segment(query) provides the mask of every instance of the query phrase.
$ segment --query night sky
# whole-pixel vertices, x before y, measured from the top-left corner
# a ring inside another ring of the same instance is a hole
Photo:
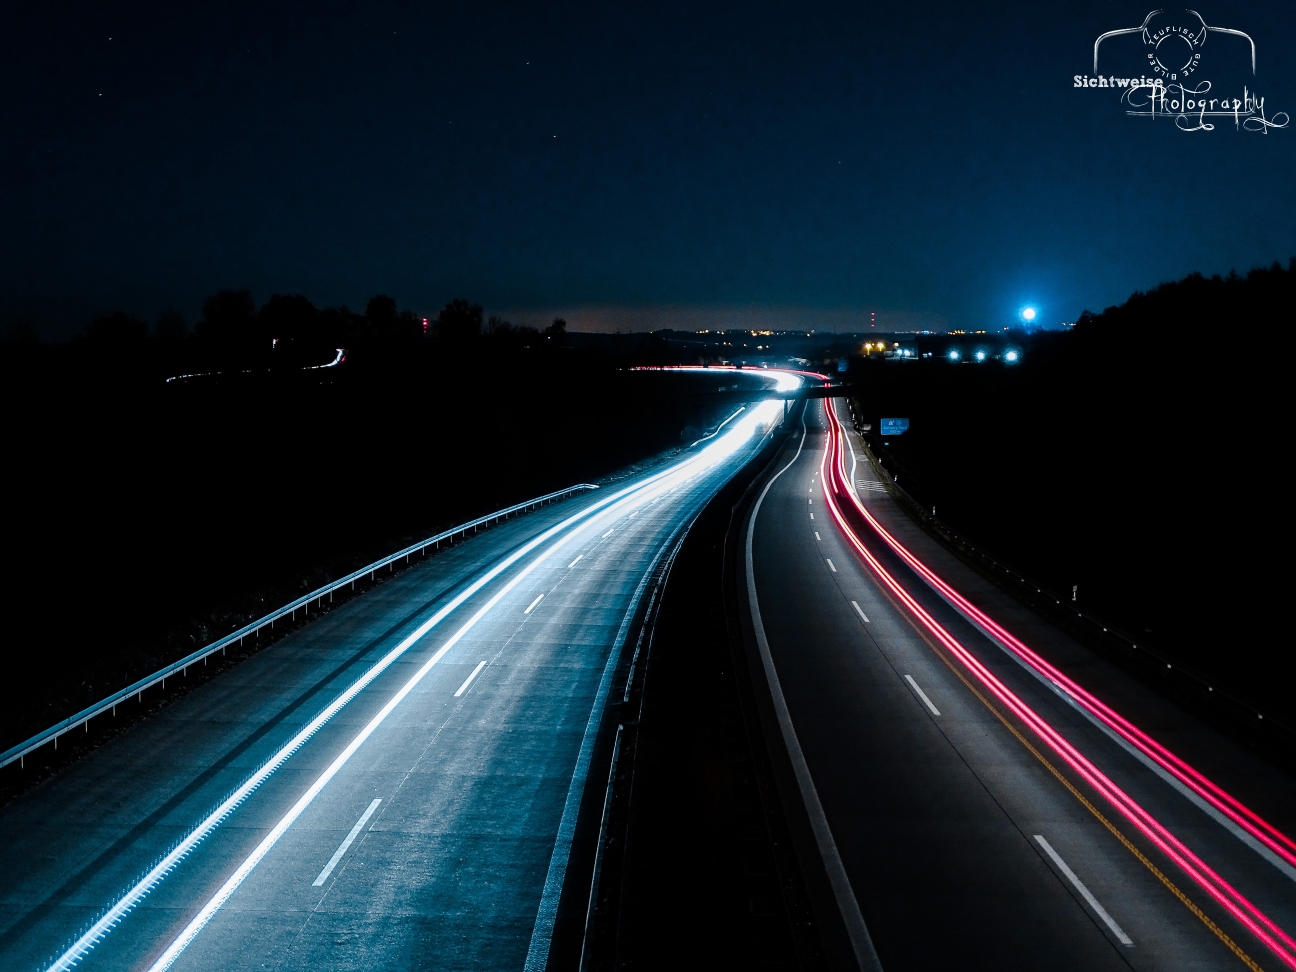
[[[1092,43],[1104,31],[1140,25],[1151,7],[1134,3],[787,4],[557,5],[259,2],[242,4],[31,3],[8,8],[0,41],[4,139],[0,144],[0,321],[30,320],[51,337],[79,331],[92,315],[120,308],[150,321],[169,304],[194,321],[204,297],[223,287],[250,288],[260,302],[278,291],[358,309],[378,291],[425,315],[461,295],[521,323],[542,323],[559,313],[581,329],[765,325],[853,329],[869,319],[904,328],[1008,325],[1028,303],[1051,325],[1191,271],[1226,272],[1296,255],[1296,125],[1264,134],[1235,130],[1231,119],[1209,132],[1180,132],[1172,119],[1127,118],[1114,91],[1073,88],[1073,75],[1093,74]],[[1257,76],[1209,60],[1232,49],[1208,36],[1198,77],[1260,92],[1267,116],[1296,111],[1296,3],[1219,3],[1200,10],[1207,23],[1246,31],[1257,43]]]

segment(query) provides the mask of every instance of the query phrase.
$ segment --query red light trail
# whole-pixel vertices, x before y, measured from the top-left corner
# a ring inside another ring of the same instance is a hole
[[[885,529],[859,500],[854,491],[846,490],[857,511],[890,548],[942,595],[981,628],[1016,654],[1032,668],[1060,686],[1093,715],[1289,864],[1296,868],[1296,842],[1165,747],[1109,707],[1040,656],[969,601],[917,558]]]
[[[1060,673],[963,598],[882,528],[855,495],[845,471],[844,431],[833,409],[825,405],[829,428],[828,443],[820,468],[825,503],[847,540],[882,584],[912,615],[981,684],[1124,817],[1288,966],[1296,970],[1296,941],[1179,840],[1170,831],[1089,761],[1079,750],[1013,692],[923,608],[865,546],[851,519],[861,520],[878,533],[903,560],[942,593],[1035,668],[1057,682],[1077,700],[1122,736],[1289,862],[1296,861],[1296,844],[1237,800]]]

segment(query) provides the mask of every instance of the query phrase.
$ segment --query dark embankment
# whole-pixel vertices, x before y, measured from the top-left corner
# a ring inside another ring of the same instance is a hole
[[[811,969],[829,967],[825,952],[838,943],[812,919],[813,876],[804,876],[794,847],[799,821],[786,816],[778,791],[787,784],[766,742],[759,711],[763,676],[740,631],[739,558],[745,512],[779,443],[775,441],[713,500],[691,528],[667,574],[661,597],[648,612],[627,692],[616,692],[613,718],[622,725],[614,773],[602,768],[586,799],[591,809],[577,834],[577,846],[587,845],[585,867],[570,869],[551,958],[561,967],[595,969],[726,968]]]
[[[81,341],[68,345],[7,345],[0,356],[6,424],[3,686],[0,748],[11,744],[300,594],[439,529],[546,492],[598,478],[689,442],[721,417],[721,406],[701,406],[692,394],[716,383],[706,376],[630,373],[619,358],[538,343],[476,336],[460,341],[408,333],[394,340],[370,342],[338,368],[302,371],[311,356],[331,359],[326,347],[272,360],[246,359],[200,338]],[[185,368],[223,372],[215,377],[166,384],[162,377]]]
[[[903,488],[946,523],[1004,561],[1068,597],[1076,588],[1076,603],[1283,720],[1296,726],[1284,623],[1290,535],[1287,515],[1288,369],[1285,333],[1296,319],[1296,260],[1290,268],[1274,267],[1224,279],[1190,276],[1080,320],[1072,332],[1034,340],[1018,363],[952,364],[938,352],[921,361],[855,361],[860,418],[872,422],[871,444]],[[909,432],[885,440],[876,433],[880,416],[910,417]]]

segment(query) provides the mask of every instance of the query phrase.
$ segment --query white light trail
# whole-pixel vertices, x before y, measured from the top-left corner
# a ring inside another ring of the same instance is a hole
[[[284,745],[248,779],[179,842],[176,847],[118,900],[47,968],[47,972],[65,972],[75,967],[183,860],[328,721],[385,670],[458,607],[519,560],[561,532],[576,527],[524,569],[453,635],[360,733],[199,912],[151,968],[151,972],[168,968],[333,776],[403,698],[472,626],[551,554],[599,520],[673,491],[719,464],[741,449],[757,432],[771,428],[783,407],[777,400],[758,403],[726,433],[689,458],[594,503],[537,536],[491,568],[411,633]],[[794,375],[770,371],[761,374],[775,377],[779,391],[799,387],[802,380]]]

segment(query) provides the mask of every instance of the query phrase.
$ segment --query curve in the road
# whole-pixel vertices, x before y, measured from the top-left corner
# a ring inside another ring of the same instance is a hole
[[[834,409],[825,408],[829,421],[828,447],[823,453],[820,470],[826,505],[843,534],[878,579],[926,629],[991,694],[1035,732],[1039,739],[1195,882],[1290,968],[1296,968],[1296,940],[1105,774],[1072,743],[1009,688],[919,604],[874,555],[862,539],[857,519],[873,529],[918,573],[997,638],[1008,642],[1020,655],[1063,687],[1089,709],[1186,783],[1289,862],[1296,859],[1287,848],[1296,844],[1232,797],[1051,666],[972,605],[883,529],[859,500],[846,469],[845,433]],[[1143,861],[1246,965],[1255,966],[1248,955],[1144,857]],[[1134,848],[1092,805],[1088,808],[1127,845]]]
[[[1283,849],[1293,791],[1287,779],[1018,606],[933,541],[907,518],[880,481],[855,484],[856,445],[830,405],[805,411],[810,433],[795,455],[792,444],[744,526],[751,543],[746,582],[758,595],[765,644],[751,650],[788,711],[771,716],[771,733],[802,759],[807,783],[793,779],[815,834],[805,853],[822,859],[823,887],[832,886],[834,848],[849,884],[832,909],[848,919],[852,895],[883,967],[893,971],[939,967],[1176,970],[1257,967],[1257,947],[1290,967],[1296,910]],[[824,840],[813,825],[817,803],[829,831]],[[1089,707],[1064,686],[1087,690]]]
[[[835,841],[796,732],[780,683],[761,616],[753,560],[753,538],[756,521],[765,497],[780,477],[793,466],[801,455],[806,437],[805,424],[793,458],[767,482],[753,505],[744,539],[744,556],[748,604],[758,651],[769,686],[778,727],[789,756],[800,795],[805,805],[814,839],[857,963],[861,972],[881,972],[882,968]]]
[[[753,406],[718,436],[683,460],[648,475],[592,503],[528,540],[482,572],[341,692],[239,784],[232,793],[187,832],[142,876],[117,898],[46,967],[52,972],[75,968],[188,857],[355,699],[445,620],[495,582],[500,582],[487,598],[359,730],[252,849],[169,942],[149,967],[158,972],[172,966],[344,766],[435,666],[515,589],[572,541],[646,505],[655,503],[691,484],[703,483],[703,493],[713,491],[740,465],[753,440],[759,440],[778,422],[782,403],[768,402]],[[770,374],[778,386],[800,383],[793,375]],[[696,515],[697,503],[681,508],[681,515]],[[500,581],[504,574],[534,553],[534,557]],[[604,681],[613,664],[604,667]]]
[[[1296,841],[1113,709],[1046,660],[961,594],[906,548],[872,515],[849,484],[854,477],[845,471],[845,454],[839,448],[833,477],[835,499],[846,501],[866,524],[926,582],[961,613],[1035,672],[1062,689],[1101,725],[1112,731],[1216,812],[1223,815],[1231,826],[1242,832],[1237,835],[1290,878],[1296,881]],[[842,442],[840,418],[830,412],[837,425],[836,443]],[[856,461],[852,447],[852,465]]]

